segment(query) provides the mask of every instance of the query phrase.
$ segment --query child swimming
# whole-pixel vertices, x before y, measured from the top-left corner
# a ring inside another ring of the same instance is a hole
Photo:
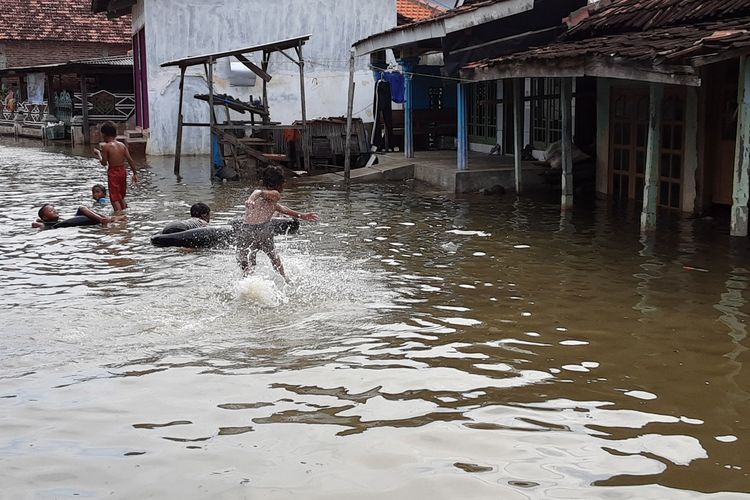
[[[110,203],[110,199],[107,196],[107,188],[100,184],[95,184],[92,188],[92,197],[96,205],[106,205]]]
[[[319,221],[319,216],[314,213],[301,213],[288,208],[279,203],[285,182],[283,170],[277,166],[268,166],[261,177],[265,189],[255,189],[245,203],[246,209],[244,219],[238,236],[237,251],[237,258],[245,276],[255,267],[257,251],[261,250],[268,255],[275,270],[287,280],[282,263],[275,249],[273,237],[274,233],[271,218],[277,212],[296,218],[312,222]]]
[[[38,212],[38,218],[32,223],[32,227],[42,229],[49,229],[64,222],[60,218],[59,213],[55,207],[51,204],[47,203],[42,206]],[[102,216],[93,211],[88,208],[81,206],[74,215],[78,217],[83,216],[94,222],[102,225],[106,225],[110,223],[125,220],[125,216],[116,216],[110,217]]]

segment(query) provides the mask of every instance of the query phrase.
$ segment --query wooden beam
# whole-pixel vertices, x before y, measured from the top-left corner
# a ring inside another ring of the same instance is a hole
[[[734,172],[733,195],[733,202],[731,214],[730,232],[731,236],[744,237],[748,236],[748,202],[750,198],[750,73],[750,61],[746,55],[740,59],[740,67],[738,91],[738,120]]]
[[[180,69],[181,73],[180,77],[179,90],[178,120],[177,127],[177,133],[175,154],[174,167],[174,174],[180,176],[181,150],[183,131],[183,121],[184,123],[183,110],[184,82],[186,69],[183,65]]]
[[[295,49],[299,59],[298,67],[299,65],[300,88],[303,135],[302,140],[303,156],[306,170],[310,170],[310,149],[311,143],[309,135],[309,127],[307,122],[305,92],[304,71],[304,60],[302,52],[302,42]]]
[[[266,83],[271,81],[272,76],[241,54],[238,54],[234,57],[244,65],[250,70],[260,77]]]
[[[516,194],[520,194],[523,189],[522,166],[523,136],[524,136],[523,124],[524,118],[524,107],[525,79],[521,78],[513,79],[513,95],[514,133],[514,173]],[[508,113],[511,107],[507,107]]]
[[[350,51],[349,66],[349,81],[347,105],[347,113],[346,132],[344,158],[344,175],[345,183],[348,185],[350,181],[351,157],[350,144],[352,123],[353,105],[355,85],[354,79],[355,63],[355,57],[353,49]]]
[[[561,168],[561,206],[562,210],[567,210],[573,207],[573,164],[572,157],[573,137],[572,122],[573,78],[563,78],[561,81],[561,96],[560,94],[562,117],[561,144],[562,159]]]
[[[700,86],[702,81],[691,66],[652,66],[646,67],[633,64],[624,58],[582,57],[562,58],[554,60],[541,59],[516,62],[510,60],[504,63],[461,70],[461,77],[473,81],[481,81],[523,77],[556,77],[560,78],[589,76],[691,86]]]
[[[649,122],[644,181],[643,208],[641,218],[641,232],[653,231],[656,225],[656,217],[660,163],[662,112],[662,105],[664,90],[664,85],[657,83],[650,83]]]
[[[209,94],[209,122],[212,127],[216,124],[214,112],[214,96],[213,73],[213,58],[209,57],[206,66],[207,79]],[[210,153],[211,157],[210,161],[212,178],[214,173],[214,164],[216,151],[213,127],[210,134]]]

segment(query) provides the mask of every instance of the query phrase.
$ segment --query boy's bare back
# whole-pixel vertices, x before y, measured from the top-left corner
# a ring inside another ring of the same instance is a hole
[[[277,210],[277,204],[281,197],[280,192],[273,190],[261,190],[259,189],[252,192],[245,204],[246,210],[244,220],[245,224],[256,225],[268,223]]]
[[[102,150],[104,154],[103,156],[107,161],[109,167],[115,167],[124,166],[126,162],[130,160],[130,157],[128,149],[126,145],[116,140],[113,140],[104,144]]]

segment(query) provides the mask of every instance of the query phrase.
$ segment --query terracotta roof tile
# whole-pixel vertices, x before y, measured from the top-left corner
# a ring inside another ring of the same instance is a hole
[[[397,0],[397,13],[409,22],[412,22],[426,19],[446,11],[446,9],[429,3],[424,0]]]
[[[127,44],[131,42],[131,20],[129,16],[110,21],[105,16],[92,14],[90,0],[1,0],[0,5],[0,40],[44,40],[89,42]]]

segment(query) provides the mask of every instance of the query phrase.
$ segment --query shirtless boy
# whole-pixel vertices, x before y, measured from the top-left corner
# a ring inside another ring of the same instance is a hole
[[[280,258],[275,249],[273,237],[274,233],[271,218],[277,212],[296,218],[312,222],[319,221],[319,216],[314,213],[301,213],[288,208],[279,203],[285,182],[283,170],[277,166],[270,166],[263,172],[262,181],[265,189],[255,189],[245,203],[246,208],[243,223],[238,237],[237,250],[237,258],[245,275],[248,275],[256,264],[256,254],[260,250],[267,254],[270,259],[275,270],[287,280]]]
[[[94,151],[102,165],[108,166],[108,181],[110,196],[110,200],[116,214],[120,213],[128,207],[125,199],[127,188],[127,172],[125,166],[126,160],[129,164],[133,174],[133,182],[138,184],[138,170],[136,165],[132,158],[126,145],[116,140],[117,133],[116,128],[112,122],[105,122],[100,128],[103,140],[106,142],[101,151],[94,149]]]

